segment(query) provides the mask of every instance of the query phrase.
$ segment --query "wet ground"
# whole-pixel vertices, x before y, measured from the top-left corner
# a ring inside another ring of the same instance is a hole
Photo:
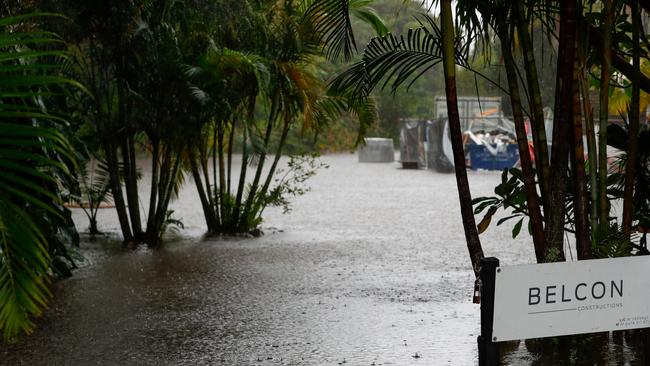
[[[356,155],[323,156],[330,168],[319,172],[310,182],[313,191],[295,201],[293,212],[284,216],[279,209],[268,209],[261,238],[202,238],[204,223],[192,181],[188,183],[173,208],[187,226],[162,250],[121,251],[115,240],[83,241],[81,251],[92,263],[57,285],[55,299],[33,335],[9,346],[0,346],[0,365],[438,365],[473,365],[477,364],[476,338],[479,327],[479,307],[471,302],[473,281],[463,234],[454,175],[428,171],[399,169],[399,164],[357,164]],[[481,236],[486,254],[499,257],[503,265],[533,262],[532,243],[525,234],[513,241],[509,226],[491,227]],[[490,194],[500,178],[499,172],[469,172],[473,196]],[[115,235],[119,230],[112,210],[103,210],[99,228]],[[508,360],[513,365],[533,362],[522,343]],[[82,231],[88,224],[81,211],[75,210],[77,225]]]

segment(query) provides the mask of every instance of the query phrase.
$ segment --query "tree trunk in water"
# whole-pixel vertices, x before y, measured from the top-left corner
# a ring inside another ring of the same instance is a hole
[[[142,237],[142,230],[140,214],[137,181],[137,173],[135,157],[135,149],[133,145],[133,136],[127,136],[122,142],[122,153],[124,164],[124,180],[128,204],[128,208],[131,221],[131,225],[133,229],[133,234],[136,240]]]
[[[90,226],[89,227],[89,234],[92,236],[99,234],[98,225],[97,227],[97,222],[96,218],[93,217],[89,219]]]
[[[123,195],[119,173],[119,166],[117,156],[116,147],[104,137],[102,145],[106,154],[107,164],[112,195],[125,244],[129,244],[133,242],[133,237],[127,212]]]
[[[608,169],[607,156],[607,130],[609,110],[609,85],[611,74],[612,51],[611,49],[612,37],[611,32],[613,24],[614,8],[613,0],[604,0],[604,20],[601,27],[601,31],[603,38],[601,75],[599,100],[600,100],[598,143],[598,212],[598,217],[600,225],[608,225],[609,221],[609,203],[607,199],[606,185]]]
[[[169,147],[165,144],[161,143],[162,157],[160,168],[160,175],[157,183],[158,195],[157,202],[155,202],[155,212],[153,225],[154,231],[158,230],[156,228],[158,216],[160,211],[160,208],[164,201],[167,188],[167,183],[170,179],[170,175],[172,172],[172,153]]]
[[[225,192],[226,186],[226,170],[224,156],[224,144],[225,122],[223,121],[218,124],[217,133],[218,160],[219,178],[219,186],[218,193],[219,191],[218,199],[221,216],[224,220],[230,217],[231,212],[228,212],[229,207],[226,206]],[[224,225],[230,225],[233,223],[224,222]]]
[[[639,38],[640,28],[640,10],[638,1],[632,1],[632,17],[633,35],[632,39],[633,51],[633,58],[632,98],[629,109],[628,140],[627,163],[626,162],[622,228],[625,235],[629,240],[631,234],[634,210],[634,203],[633,201],[638,150],[638,138],[640,126],[640,46]]]
[[[125,67],[125,59],[122,53],[118,58],[116,65],[117,115],[120,128],[123,130],[123,137],[120,144],[123,163],[123,177],[131,227],[133,236],[136,241],[141,239],[142,231],[140,218],[137,185],[137,180],[135,162],[135,157],[130,155],[135,152],[130,145],[133,144],[131,126],[127,123],[128,106],[128,102],[126,94]]]
[[[513,2],[518,32],[521,39],[521,43],[525,64],[525,68],[526,78],[530,95],[530,103],[532,112],[531,127],[533,133],[536,156],[536,169],[540,184],[540,190],[543,204],[546,209],[548,206],[548,197],[550,182],[550,178],[549,159],[544,115],[541,94],[533,49],[533,43],[529,33],[522,4],[519,0]]]
[[[544,236],[544,225],[537,192],[535,180],[535,174],[533,169],[529,151],[527,135],[525,129],[525,123],[521,104],[516,65],[510,50],[511,42],[508,32],[508,27],[505,20],[502,15],[497,16],[499,24],[499,37],[501,41],[503,57],[507,76],[514,121],[520,159],[526,196],[526,201],[530,219],[534,246],[537,262],[541,264],[544,260],[545,245]]]
[[[135,148],[134,135],[129,137],[128,149],[129,147],[129,154],[131,161],[131,175],[133,178],[131,183],[132,185],[131,189],[134,191],[135,213],[136,211],[137,213],[138,232],[143,235],[142,228],[141,215],[139,206],[140,206],[138,191],[138,183],[136,155]]]
[[[148,215],[147,222],[147,231],[154,225],[155,209],[155,205],[157,201],[158,197],[157,198],[158,191],[157,187],[159,178],[159,167],[160,145],[159,141],[153,140],[152,143],[153,150],[152,151],[152,166],[151,189],[150,194]]]
[[[568,167],[569,144],[565,143],[571,139],[570,132],[573,121],[573,78],[575,62],[576,23],[577,15],[577,0],[568,0],[560,3],[560,24],[556,89],[553,141],[551,163],[551,188],[549,200],[549,209],[546,214],[547,224],[545,231],[545,236],[547,241],[545,257],[545,261],[561,261],[565,260],[563,248],[565,216],[566,210],[565,204]]]
[[[230,196],[231,193],[231,184],[232,164],[233,146],[235,131],[236,121],[236,117],[234,117],[232,122],[230,131],[228,139],[227,165],[227,191]]]
[[[208,167],[209,151],[207,142],[207,138],[203,140],[205,144],[199,152],[199,156],[201,165],[201,170],[203,174],[206,186],[205,189],[207,196],[208,202],[214,215],[216,230],[221,224],[220,218],[213,193],[213,189],[210,180],[209,168]]]
[[[281,136],[279,141],[277,150],[275,155],[274,160],[268,173],[265,181],[259,195],[260,197],[258,201],[254,206],[253,212],[258,212],[263,206],[262,200],[264,200],[269,187],[282,154],[283,147],[285,143],[288,133],[290,126],[290,118],[285,115],[285,120]]]
[[[211,189],[213,197],[213,203],[218,217],[221,217],[220,212],[220,205],[221,203],[219,199],[220,198],[217,192],[218,187],[217,186],[218,179],[217,174],[218,170],[217,165],[217,124],[220,123],[215,121],[213,124],[212,139],[212,143],[211,147],[212,151],[212,180],[213,186]]]
[[[197,190],[201,203],[209,234],[213,234],[216,233],[217,226],[216,225],[216,221],[213,210],[210,204],[206,195],[205,188],[203,184],[198,165],[196,159],[197,159],[196,154],[192,149],[192,147],[188,147],[188,151],[191,173],[196,186]]]
[[[247,220],[255,200],[258,186],[266,156],[266,151],[268,148],[273,126],[279,116],[280,102],[279,96],[277,93],[273,99],[265,133],[264,144],[264,150],[260,154],[257,169],[247,197],[246,198],[244,207],[241,218],[243,220]],[[240,221],[238,225],[237,231],[242,231],[246,229],[248,224],[249,223]]]
[[[472,208],[471,197],[465,164],[465,160],[457,101],[455,70],[454,28],[451,9],[451,0],[442,0],[441,5],[441,13],[443,53],[443,59],[448,115],[454,159],[455,169],[461,212],[467,245],[473,269],[477,278],[480,270],[480,259],[484,256],[478,233]]]
[[[573,156],[572,164],[574,191],[573,199],[574,203],[574,213],[575,235],[578,260],[582,260],[591,258],[591,243],[589,234],[588,223],[589,214],[588,207],[589,198],[587,192],[584,158],[583,133],[579,86],[580,72],[576,66],[574,73],[574,79],[572,84],[573,94],[573,138],[572,143],[573,149],[572,158]]]
[[[156,210],[154,225],[150,231],[148,227],[149,244],[154,247],[160,245],[163,232],[163,228],[167,215],[168,208],[173,192],[174,183],[176,180],[180,167],[180,159],[178,155],[170,152],[165,155],[167,169],[169,173],[164,175],[164,179],[160,179],[159,186],[161,190],[159,194],[158,204]]]
[[[236,221],[235,224],[237,228],[240,227],[242,218],[240,217],[241,211],[242,198],[244,190],[247,171],[248,169],[248,149],[247,144],[248,126],[244,124],[242,142],[242,161],[236,196],[233,216]],[[248,111],[248,122],[251,123],[254,121],[255,99],[254,97],[249,100]]]

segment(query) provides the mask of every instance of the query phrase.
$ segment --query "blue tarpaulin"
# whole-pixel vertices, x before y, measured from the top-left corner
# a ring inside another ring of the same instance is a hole
[[[509,144],[505,146],[505,149],[498,151],[495,155],[489,150],[496,151],[496,145],[491,145],[491,149],[489,149],[484,145],[472,143],[468,145],[471,166],[472,170],[476,170],[480,169],[487,170],[501,170],[513,167],[517,162],[519,158],[518,152],[518,148],[516,144]]]

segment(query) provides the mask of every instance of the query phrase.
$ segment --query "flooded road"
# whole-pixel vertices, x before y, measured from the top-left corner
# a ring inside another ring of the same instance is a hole
[[[121,251],[116,240],[83,241],[81,251],[92,263],[75,272],[73,278],[57,283],[56,297],[34,334],[8,346],[0,345],[0,365],[439,365],[473,365],[477,364],[476,338],[479,327],[479,307],[471,303],[473,280],[463,233],[454,175],[422,170],[401,170],[398,164],[359,164],[355,155],[344,154],[321,157],[331,168],[320,171],[309,183],[313,190],[295,201],[291,214],[283,215],[279,209],[267,209],[261,238],[202,238],[205,226],[192,181],[188,182],[179,199],[171,207],[187,226],[162,250]],[[534,262],[532,242],[526,234],[513,241],[509,224],[491,227],[481,237],[486,255],[499,257],[503,265]],[[469,172],[473,197],[490,194],[500,179],[500,172]],[[116,235],[119,229],[113,210],[103,210],[99,219],[100,229]],[[80,210],[73,214],[80,230],[87,228],[87,221]]]

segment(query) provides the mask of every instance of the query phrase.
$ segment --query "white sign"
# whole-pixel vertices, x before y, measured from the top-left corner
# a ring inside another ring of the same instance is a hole
[[[493,338],[496,342],[512,340],[650,327],[650,256],[632,257],[500,267],[496,272]]]

